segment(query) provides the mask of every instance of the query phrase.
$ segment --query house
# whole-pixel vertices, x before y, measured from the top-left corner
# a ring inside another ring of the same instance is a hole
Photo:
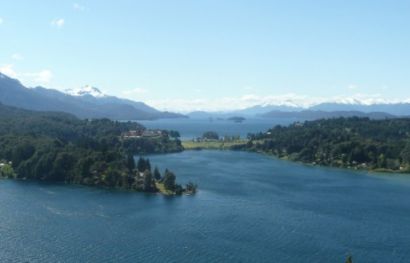
[[[125,132],[120,136],[123,138],[140,138],[142,136],[143,132],[142,130],[132,130]]]
[[[131,131],[124,132],[121,136],[123,139],[138,138],[144,137],[146,138],[150,138],[163,136],[163,132],[160,130],[129,130]]]
[[[142,132],[142,137],[159,137],[163,135],[162,131],[160,130],[144,130],[143,134]]]

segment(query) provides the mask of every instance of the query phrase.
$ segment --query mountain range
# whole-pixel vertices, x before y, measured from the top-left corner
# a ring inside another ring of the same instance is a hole
[[[268,118],[275,118],[298,119],[307,120],[326,119],[342,117],[366,117],[372,119],[385,119],[396,118],[397,116],[388,113],[380,112],[373,112],[349,111],[333,111],[311,110],[305,110],[301,111],[272,111],[261,115],[261,117]]]
[[[184,118],[188,117],[196,119],[242,117],[251,118],[255,117],[266,118],[281,118],[314,119],[357,116],[378,119],[391,118],[405,116],[410,116],[410,103],[398,103],[378,102],[373,104],[363,103],[358,100],[350,100],[339,102],[330,102],[322,103],[308,107],[297,106],[297,104],[271,105],[258,105],[245,109],[226,112],[212,112],[200,111],[192,112],[186,115],[158,110],[144,103],[107,95],[103,93],[97,88],[90,86],[86,86],[82,88],[62,91],[40,87],[28,88],[23,85],[17,80],[0,73],[0,103],[25,109],[41,111],[57,111],[70,113],[80,118],[107,118],[115,120],[150,120],[164,118]]]
[[[181,114],[161,111],[149,106],[142,102],[138,102],[126,99],[123,99],[103,94],[99,89],[89,86],[76,90],[70,90],[63,92],[56,90],[42,87],[28,88],[24,86],[17,80],[0,73],[0,103],[25,109],[40,111],[54,111],[70,113],[80,118],[107,118],[115,120],[148,120],[164,118],[180,118],[185,116]]]
[[[198,118],[202,119],[209,118],[227,118],[235,116],[240,116],[250,118],[258,117],[263,118],[287,118],[310,119],[332,118],[339,117],[349,117],[353,116],[364,117],[368,117],[374,119],[380,119],[410,116],[410,103],[388,103],[364,104],[359,101],[346,103],[334,102],[322,103],[305,108],[305,107],[282,105],[257,105],[246,109],[223,112],[216,112],[196,111],[186,114],[192,118]]]

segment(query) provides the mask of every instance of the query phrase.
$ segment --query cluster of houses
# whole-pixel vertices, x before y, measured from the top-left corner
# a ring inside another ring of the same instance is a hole
[[[159,129],[153,130],[148,129],[142,130],[131,130],[123,133],[121,136],[123,139],[140,138],[152,138],[165,136],[162,130],[157,130]]]
[[[231,142],[240,141],[241,139],[242,138],[238,135],[239,136],[224,136],[220,137],[217,139],[212,139],[201,137],[197,137],[192,139],[193,142]]]

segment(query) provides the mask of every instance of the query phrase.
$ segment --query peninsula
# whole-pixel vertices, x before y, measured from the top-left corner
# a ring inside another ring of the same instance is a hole
[[[157,153],[180,152],[183,148],[176,132],[170,131],[149,130],[137,123],[112,121],[107,119],[81,120],[69,114],[63,113],[30,111],[2,105],[0,104],[0,177],[28,180],[35,180],[106,187],[126,190],[146,192],[159,192],[169,195],[187,193],[191,194],[196,192],[196,184],[190,183],[184,187],[176,183],[176,175],[167,169],[161,174],[157,168],[152,171],[150,162],[146,159],[140,159],[137,166],[135,164],[134,155],[143,155]]]

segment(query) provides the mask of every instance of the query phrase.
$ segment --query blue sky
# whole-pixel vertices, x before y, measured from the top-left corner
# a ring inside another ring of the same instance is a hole
[[[306,103],[327,98],[358,98],[369,101],[376,100],[402,100],[410,98],[410,1],[367,1],[363,0],[347,1],[272,1],[209,0],[173,1],[167,0],[133,1],[129,0],[105,1],[42,1],[0,0],[0,70],[14,76],[29,86],[41,85],[62,90],[77,88],[88,84],[99,88],[108,94],[145,101],[157,107],[175,110],[240,108],[253,104],[286,101]]]

